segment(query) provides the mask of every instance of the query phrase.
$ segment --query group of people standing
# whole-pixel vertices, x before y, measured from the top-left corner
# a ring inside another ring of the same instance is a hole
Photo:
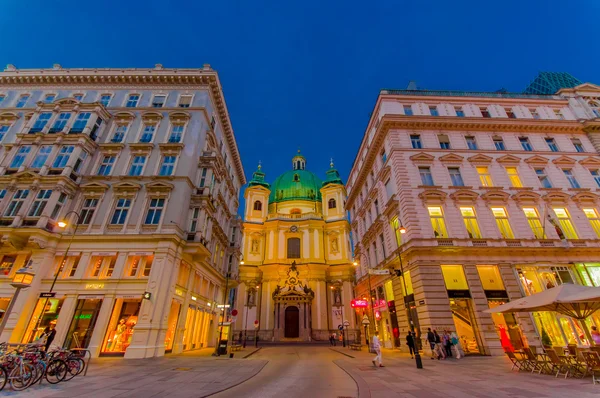
[[[437,330],[432,330],[428,327],[427,340],[430,345],[431,351],[431,358],[432,360],[436,358],[439,360],[453,357],[459,360],[464,354],[460,345],[460,341],[457,334],[454,332],[450,333],[445,329],[442,335],[438,334]]]

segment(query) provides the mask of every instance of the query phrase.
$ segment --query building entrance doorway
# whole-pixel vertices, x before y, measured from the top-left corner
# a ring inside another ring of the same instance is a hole
[[[471,301],[470,299],[450,299],[450,306],[455,326],[463,349],[466,354],[483,354],[474,315],[473,313]]]
[[[285,310],[285,321],[284,338],[299,338],[299,311],[298,307],[294,306],[288,306]]]

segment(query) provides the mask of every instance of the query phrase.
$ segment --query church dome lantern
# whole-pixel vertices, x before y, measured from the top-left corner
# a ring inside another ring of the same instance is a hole
[[[298,152],[292,159],[293,170],[288,171],[279,176],[271,185],[271,191],[269,203],[274,203],[287,201],[300,200],[321,202],[321,194],[320,190],[323,182],[313,173],[305,169],[306,165],[306,158]]]

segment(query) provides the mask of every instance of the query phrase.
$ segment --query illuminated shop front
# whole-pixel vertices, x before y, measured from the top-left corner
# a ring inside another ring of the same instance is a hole
[[[59,315],[64,301],[62,298],[40,298],[37,303],[22,340],[23,343],[30,343],[38,339],[46,328],[50,325],[50,323],[56,324]]]
[[[183,350],[189,350],[207,347],[208,339],[209,338],[208,333],[210,326],[212,323],[212,315],[209,311],[199,308],[195,305],[190,305],[187,312],[185,330],[183,336]]]
[[[178,320],[181,307],[181,303],[176,299],[172,299],[167,322],[167,330],[165,338],[165,348],[166,352],[172,352]]]
[[[109,355],[123,355],[130,344],[132,339],[135,327],[138,321],[138,316],[141,304],[141,299],[129,298],[117,298],[114,305],[102,347],[102,354]]]

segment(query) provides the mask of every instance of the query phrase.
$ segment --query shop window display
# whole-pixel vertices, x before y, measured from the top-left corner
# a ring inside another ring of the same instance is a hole
[[[103,346],[102,353],[113,354],[124,354],[131,342],[135,326],[138,321],[138,317],[141,304],[141,300],[137,299],[129,299],[117,298],[115,303],[109,323]]]
[[[0,323],[2,319],[5,316],[7,308],[10,302],[11,298],[0,298]]]
[[[68,348],[87,348],[89,344],[103,300],[102,298],[92,298],[84,296],[79,296],[76,307],[65,341],[64,346]]]
[[[49,298],[50,299],[41,298],[36,305],[32,316],[28,325],[22,341],[24,343],[30,343],[38,339],[46,327],[50,326],[50,323],[57,320],[63,303],[63,299]]]
[[[177,321],[178,321],[181,304],[174,299],[171,304],[171,305],[167,322],[168,326],[165,339],[165,349],[169,351],[172,350],[173,346],[176,329]]]

